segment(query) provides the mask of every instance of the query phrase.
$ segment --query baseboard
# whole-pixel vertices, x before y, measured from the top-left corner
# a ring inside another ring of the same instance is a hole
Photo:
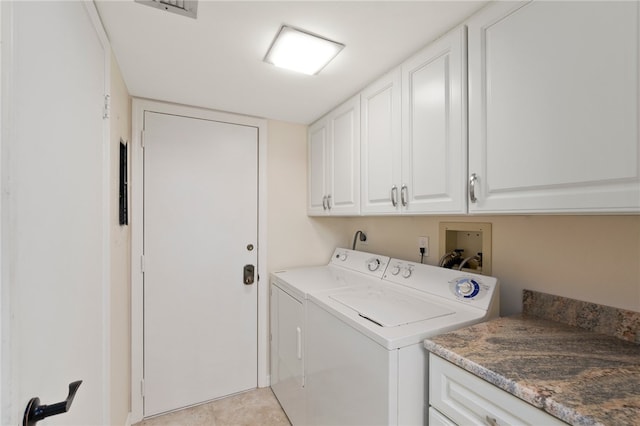
[[[258,388],[270,387],[270,375],[268,375],[265,377],[265,381],[261,383],[258,383]]]

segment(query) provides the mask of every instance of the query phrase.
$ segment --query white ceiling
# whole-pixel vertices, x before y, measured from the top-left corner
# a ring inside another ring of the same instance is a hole
[[[95,1],[124,78],[131,95],[304,124],[310,123],[418,50],[481,8],[486,1],[354,1],[292,1],[286,2],[200,1],[196,20],[129,1]],[[345,44],[345,49],[317,76],[308,76],[280,69],[262,61],[275,35],[283,24],[288,24]]]

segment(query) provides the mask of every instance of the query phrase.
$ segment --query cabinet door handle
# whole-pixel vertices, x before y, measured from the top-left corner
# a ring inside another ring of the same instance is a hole
[[[300,361],[302,358],[302,340],[301,329],[300,327],[296,327],[297,339],[297,357]]]
[[[489,417],[489,415],[486,415],[485,418],[486,424],[489,426],[498,426],[497,420],[494,418]]]
[[[408,202],[408,190],[407,186],[403,184],[401,188],[401,203],[403,207],[406,207]]]
[[[475,186],[478,179],[477,175],[474,173],[470,175],[469,182],[469,194],[470,200],[472,203],[476,203],[477,199],[475,193]]]
[[[328,210],[331,210],[332,206],[331,202],[332,198],[331,194],[330,196],[329,194],[327,197],[327,206]]]
[[[323,208],[323,210],[327,210],[326,201],[327,201],[327,197],[325,196],[323,196],[322,204]]]
[[[397,207],[397,188],[394,184],[391,189],[391,200],[393,207]]]

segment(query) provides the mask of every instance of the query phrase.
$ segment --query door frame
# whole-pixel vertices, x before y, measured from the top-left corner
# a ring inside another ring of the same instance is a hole
[[[269,318],[268,314],[269,298],[268,277],[266,265],[267,207],[266,193],[267,185],[267,120],[259,118],[176,104],[134,97],[132,103],[131,182],[131,230],[132,234],[131,261],[132,266],[131,271],[131,424],[143,420],[144,365],[143,318],[143,281],[142,264],[144,229],[143,224],[143,175],[144,163],[142,141],[142,131],[144,127],[144,115],[147,111],[209,120],[254,127],[258,129],[258,231],[257,240],[258,252],[257,335],[257,384],[259,388],[269,386],[269,365],[268,361],[269,347]]]

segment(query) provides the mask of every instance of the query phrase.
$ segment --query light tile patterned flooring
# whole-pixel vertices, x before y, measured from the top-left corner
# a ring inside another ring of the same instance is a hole
[[[135,426],[250,426],[256,425],[275,426],[291,426],[289,421],[270,388],[262,388],[249,391],[211,402],[148,419],[134,425]]]

